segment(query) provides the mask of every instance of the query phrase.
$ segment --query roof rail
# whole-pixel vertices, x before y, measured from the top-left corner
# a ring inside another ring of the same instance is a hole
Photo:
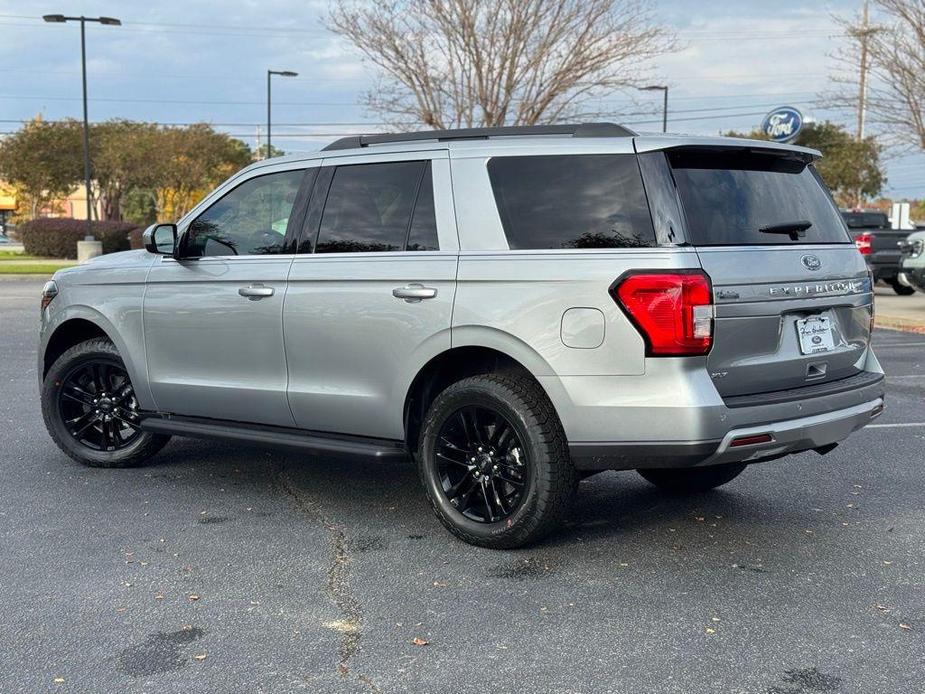
[[[493,127],[421,131],[416,132],[360,135],[341,138],[324,147],[322,151],[362,148],[370,145],[428,140],[447,141],[473,139],[487,139],[493,137],[551,135],[569,135],[573,137],[631,137],[638,134],[628,128],[612,123],[603,122],[598,123],[524,126]]]

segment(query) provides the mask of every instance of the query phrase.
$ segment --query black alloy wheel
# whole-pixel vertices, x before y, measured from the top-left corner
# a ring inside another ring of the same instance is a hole
[[[122,366],[109,359],[99,358],[77,363],[61,380],[58,392],[58,407],[61,420],[73,438],[82,445],[97,451],[118,451],[131,446],[142,433],[139,424],[138,405],[132,385],[127,374]]]
[[[500,413],[487,407],[471,405],[459,409],[444,422],[438,435],[434,452],[436,469],[443,492],[456,510],[469,519],[481,523],[494,523],[507,519],[520,507],[527,493],[530,478],[528,457],[518,435],[510,422]]]
[[[455,536],[469,544],[496,549],[510,549],[536,542],[559,525],[567,513],[577,483],[562,426],[543,388],[528,374],[512,370],[508,372],[480,374],[464,378],[448,386],[434,398],[427,411],[415,456],[426,495],[440,522]]]

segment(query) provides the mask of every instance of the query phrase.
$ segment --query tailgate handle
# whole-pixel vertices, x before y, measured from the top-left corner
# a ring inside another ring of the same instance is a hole
[[[808,379],[823,378],[826,374],[827,368],[827,362],[820,362],[818,363],[812,363],[807,366],[806,377]]]

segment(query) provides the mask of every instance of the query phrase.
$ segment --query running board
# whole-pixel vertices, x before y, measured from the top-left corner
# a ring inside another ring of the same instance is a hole
[[[150,415],[143,418],[140,425],[143,430],[154,433],[198,438],[234,440],[271,447],[285,447],[311,451],[315,453],[355,458],[373,458],[383,460],[410,459],[404,442],[390,440],[313,432],[296,429],[194,418],[181,418],[168,415]]]

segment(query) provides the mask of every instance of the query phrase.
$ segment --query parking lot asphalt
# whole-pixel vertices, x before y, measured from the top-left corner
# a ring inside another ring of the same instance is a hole
[[[663,495],[631,472],[601,474],[582,481],[569,525],[541,544],[521,551],[489,551],[454,541],[430,513],[412,466],[331,460],[224,443],[174,439],[149,467],[124,470],[85,469],[59,452],[45,432],[38,403],[35,364],[39,280],[0,281],[0,692],[607,692],[811,694],[815,693],[925,693],[925,336],[878,329],[874,342],[888,375],[888,407],[882,418],[823,458],[812,452],[752,467],[720,491],[681,499]]]

